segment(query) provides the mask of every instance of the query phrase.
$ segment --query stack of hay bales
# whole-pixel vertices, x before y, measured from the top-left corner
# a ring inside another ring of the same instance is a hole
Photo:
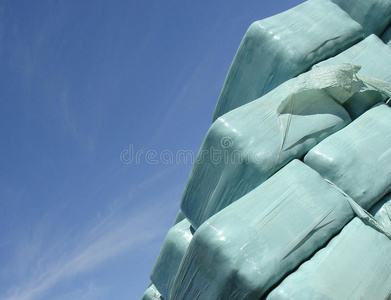
[[[298,6],[278,15],[253,23],[245,34],[229,70],[214,112],[213,122],[205,138],[186,185],[179,214],[165,240],[151,275],[152,284],[143,296],[142,300],[217,299],[391,299],[391,199],[391,135],[391,108],[386,104],[391,94],[391,38],[391,2],[387,0],[309,0]]]

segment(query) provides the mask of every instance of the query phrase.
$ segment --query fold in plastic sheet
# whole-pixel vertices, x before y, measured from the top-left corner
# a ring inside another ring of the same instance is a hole
[[[227,112],[262,96],[287,80],[307,70],[315,63],[337,54],[356,43],[363,38],[363,30],[361,26],[350,18],[346,13],[335,4],[328,0],[309,0],[300,5],[282,13],[253,23],[247,31],[237,51],[226,78],[214,112],[213,121]]]
[[[358,218],[354,218],[326,247],[319,251],[308,261],[301,265],[299,269],[289,276],[276,288],[268,295],[267,300],[304,300],[323,299],[327,300],[356,299],[370,300],[377,299],[391,299],[391,240],[381,233]],[[389,222],[391,216],[390,205],[390,195],[379,204],[375,218],[379,223],[383,223],[391,231],[391,222]]]
[[[379,36],[384,32],[391,23],[391,1],[387,0],[331,0],[338,5],[352,17],[356,21],[361,24],[364,29],[365,36],[369,36],[371,34],[375,34]]]
[[[334,57],[319,63],[315,66],[337,65],[336,64],[348,63],[362,66],[358,74],[375,77],[384,81],[391,82],[391,47],[385,44],[375,35],[371,35],[364,40]],[[378,102],[386,100],[386,97],[375,91],[369,91],[352,97],[343,105],[353,119],[356,118]]]
[[[193,231],[189,222],[185,219],[184,219],[169,230],[151,273],[150,277],[152,282],[162,295],[164,299],[169,299],[169,295],[171,291],[171,288],[181,262],[186,251],[193,236]]]
[[[374,217],[377,221],[380,224],[385,228],[389,229],[391,232],[391,194],[388,194],[385,198],[373,207],[370,212],[374,215]]]
[[[154,285],[151,285],[145,292],[142,297],[141,300],[164,300],[160,293],[159,292]]]
[[[308,152],[304,159],[305,163],[317,171],[325,178],[339,187],[365,209],[369,209],[382,197],[391,190],[391,108],[384,104],[378,104],[366,112],[346,127],[323,141]]]
[[[171,299],[222,299],[227,300],[258,299],[263,296],[278,282],[321,247],[353,217],[353,212],[345,197],[336,189],[331,186],[316,172],[298,160],[294,160],[258,187],[205,222],[196,232],[181,265],[172,290]]]
[[[356,78],[356,71],[360,68],[350,65],[320,67],[291,79],[261,98],[236,109],[219,118],[210,128],[201,147],[190,175],[181,202],[181,209],[196,229],[207,219],[263,182],[292,159],[301,157],[321,140],[340,129],[350,122],[350,117],[346,111],[332,99],[330,95],[342,103],[346,100],[355,92],[359,92],[363,86],[361,81]]]
[[[382,41],[387,44],[390,45],[391,45],[391,25],[381,36]]]

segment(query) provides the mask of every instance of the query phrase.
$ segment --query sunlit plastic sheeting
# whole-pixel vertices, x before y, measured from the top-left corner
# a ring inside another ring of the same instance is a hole
[[[189,222],[185,219],[184,219],[169,230],[151,273],[151,279],[153,283],[165,299],[169,299],[169,296],[173,282],[177,273],[179,266],[186,251],[193,236],[193,230]]]
[[[180,208],[196,229],[207,219],[222,209],[238,199],[263,182],[292,159],[301,157],[321,140],[345,126],[350,122],[350,117],[343,107],[337,104],[326,92],[337,94],[342,98],[349,97],[345,90],[352,90],[352,87],[345,87],[354,77],[354,66],[348,65],[338,67],[332,66],[320,67],[290,80],[259,99],[229,112],[214,122],[210,128],[201,147],[186,185]]]
[[[159,292],[154,285],[151,285],[145,292],[142,297],[141,300],[164,300],[160,293]]]
[[[383,42],[389,45],[391,45],[391,26],[382,34],[381,38]]]
[[[317,66],[334,65],[334,64],[349,63],[361,66],[361,68],[358,74],[375,77],[384,81],[391,82],[391,47],[385,44],[375,35],[371,35],[364,40],[334,57],[317,64]],[[355,95],[343,105],[353,119],[357,118],[361,114],[378,102],[386,100],[388,98],[375,91],[368,91],[368,92]]]
[[[391,23],[391,1],[387,0],[331,0],[338,5],[352,17],[356,21],[361,24],[364,29],[365,36],[369,36],[371,34],[381,35]]]
[[[354,44],[363,38],[363,30],[361,26],[350,18],[343,10],[329,0],[309,0],[300,5],[282,13],[253,23],[247,31],[240,45],[229,70],[214,112],[213,121],[227,112],[262,96],[287,80],[305,71],[315,63],[337,54]]]
[[[323,141],[308,152],[303,161],[317,171],[326,179],[332,182],[344,191],[365,209],[369,209],[383,196],[391,190],[391,108],[384,104],[378,104],[366,112],[346,127]]]
[[[289,276],[275,289],[268,295],[267,300],[305,300],[322,299],[327,300],[354,299],[370,300],[377,299],[391,299],[391,240],[375,229],[365,224],[358,218],[354,218],[349,224],[345,226],[341,233],[330,242],[326,247],[319,251],[307,262],[301,265],[299,269]]]
[[[175,225],[185,219],[185,216],[181,210],[180,209],[174,221],[174,225]]]
[[[181,265],[173,286],[171,296],[171,300],[186,299],[259,299],[267,293],[271,287],[321,247],[353,217],[353,212],[345,197],[336,189],[331,186],[316,172],[298,160],[294,160],[258,187],[205,222],[196,232]]]
[[[385,228],[389,229],[391,232],[391,194],[388,194],[386,197],[372,208],[370,212],[371,212],[377,221],[379,223]]]

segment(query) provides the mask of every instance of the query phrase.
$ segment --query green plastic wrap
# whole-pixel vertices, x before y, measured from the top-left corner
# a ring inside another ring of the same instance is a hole
[[[329,135],[339,130],[350,122],[350,117],[343,107],[339,105],[334,101],[344,102],[353,94],[360,91],[363,86],[356,73],[359,68],[351,65],[319,67],[288,81],[261,98],[236,109],[226,114],[213,123],[206,136],[189,177],[181,202],[181,209],[196,229],[207,219],[263,182],[278,170],[294,158],[301,158],[315,145]]]
[[[383,42],[389,45],[391,45],[391,26],[382,34],[381,38]]]
[[[329,0],[309,0],[300,5],[282,13],[253,23],[247,31],[239,47],[231,65],[226,78],[213,115],[213,121],[227,112],[262,96],[287,80],[307,70],[315,63],[337,54],[356,43],[363,38],[363,30],[361,26],[350,18],[343,10]]]
[[[375,218],[381,226],[390,230],[391,232],[391,194],[389,194],[381,201],[372,208],[371,211]]]
[[[338,5],[352,17],[356,21],[361,24],[364,29],[365,36],[369,36],[371,34],[381,35],[391,23],[391,1],[387,0],[331,0]]]
[[[185,216],[181,210],[180,209],[174,221],[174,225],[175,225],[185,219]]]
[[[353,299],[371,300],[376,299],[386,300],[391,298],[391,240],[383,234],[356,217],[349,224],[345,226],[341,233],[330,242],[326,247],[319,251],[308,261],[301,265],[299,269],[289,276],[275,289],[268,295],[267,300],[330,300]],[[390,219],[391,215],[390,206],[390,195],[380,203],[375,217],[379,223],[383,223],[391,232]]]
[[[334,57],[317,64],[317,66],[321,66],[348,63],[362,66],[358,74],[375,77],[384,81],[391,82],[391,47],[384,44],[376,35],[371,35],[364,40]],[[353,119],[355,119],[364,112],[378,102],[386,100],[388,98],[375,91],[369,91],[354,96],[345,103],[344,107]]]
[[[193,236],[193,230],[189,222],[185,219],[184,219],[169,230],[151,273],[151,281],[165,299],[169,299],[171,288],[181,262],[186,251]]]
[[[384,104],[378,104],[366,112],[353,122],[343,129],[324,140],[308,152],[304,159],[304,162],[318,172],[326,179],[330,181],[339,187],[365,209],[369,209],[387,193],[391,190],[391,108]]]
[[[141,300],[164,300],[160,293],[159,292],[154,285],[151,285],[145,292],[142,297]]]
[[[181,265],[173,286],[171,296],[171,300],[188,299],[260,299],[278,282],[321,247],[353,217],[353,212],[344,195],[330,185],[316,172],[298,160],[294,160],[258,187],[205,222],[196,232]]]

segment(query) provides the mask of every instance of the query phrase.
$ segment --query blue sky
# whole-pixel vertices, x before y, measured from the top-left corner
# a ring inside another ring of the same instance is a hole
[[[8,300],[53,299],[139,299],[149,283],[149,275],[163,240],[177,213],[182,192],[191,168],[190,162],[164,163],[158,157],[163,152],[177,153],[184,149],[196,153],[211,122],[213,111],[228,68],[244,33],[251,22],[282,12],[301,1],[254,1],[105,1],[0,1],[0,77],[0,137],[0,299]],[[129,150],[132,146],[134,152],[143,151],[138,161],[130,162]],[[147,150],[155,151],[158,156],[148,163]]]

